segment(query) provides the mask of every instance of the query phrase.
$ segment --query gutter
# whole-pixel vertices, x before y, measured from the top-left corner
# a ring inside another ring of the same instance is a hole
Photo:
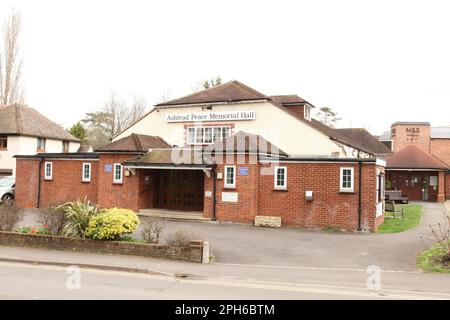
[[[217,204],[216,193],[217,193],[216,188],[216,179],[217,181],[216,173],[216,169],[217,165],[214,163],[212,167],[213,185],[213,208],[212,217],[212,221],[216,221],[217,220],[216,213],[216,208]]]
[[[358,231],[362,231],[362,161],[358,161],[358,173],[359,175],[358,188]]]
[[[41,158],[39,158],[38,167],[38,185],[37,196],[36,207],[38,208],[40,207],[41,189],[41,181],[42,165],[43,159]]]

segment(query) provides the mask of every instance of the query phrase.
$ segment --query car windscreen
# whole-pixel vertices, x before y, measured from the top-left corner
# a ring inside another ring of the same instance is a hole
[[[2,177],[4,178],[0,178],[0,187],[11,187],[15,182],[15,178],[13,177]]]

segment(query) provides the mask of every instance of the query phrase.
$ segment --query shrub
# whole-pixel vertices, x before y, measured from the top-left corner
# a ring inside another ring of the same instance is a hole
[[[144,220],[142,229],[141,233],[142,237],[146,242],[153,243],[158,243],[163,229],[163,224],[162,226],[161,220],[153,218],[148,218]]]
[[[85,238],[85,233],[91,219],[99,213],[99,208],[95,205],[91,205],[89,200],[88,202],[86,197],[83,202],[79,200],[74,202],[69,202],[64,204],[57,207],[56,210],[61,210],[65,213],[67,220],[62,232],[65,236],[74,237],[78,237]]]
[[[182,247],[186,247],[190,245],[191,240],[198,238],[195,234],[190,231],[186,229],[177,229],[176,231],[170,234],[166,240],[167,245],[172,246]]]
[[[23,210],[19,208],[14,205],[0,205],[0,231],[13,231],[18,222],[23,219]]]
[[[450,217],[448,212],[444,211],[445,223],[439,223],[436,225],[430,225],[432,233],[438,242],[437,241],[437,245],[441,250],[445,254],[441,257],[442,263],[450,263]]]
[[[102,240],[117,240],[123,235],[133,233],[136,229],[139,223],[139,220],[136,214],[132,210],[114,208],[112,209],[107,209],[94,216],[90,221],[85,234],[87,238]]]
[[[61,235],[66,224],[67,224],[68,220],[66,213],[61,206],[54,208],[39,209],[37,216],[37,222],[48,229],[49,233],[55,235]]]

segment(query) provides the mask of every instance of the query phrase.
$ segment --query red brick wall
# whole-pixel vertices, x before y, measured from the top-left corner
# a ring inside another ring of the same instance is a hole
[[[123,172],[123,184],[117,184],[113,183],[113,171],[109,172],[105,172],[105,165],[114,165],[114,163],[121,163],[126,160],[133,158],[136,155],[128,154],[101,154],[99,157],[99,181],[98,200],[98,204],[102,207],[108,208],[115,207],[127,208],[137,212],[139,209],[139,192],[138,194],[139,186],[139,177],[136,170],[134,174],[127,176],[124,168]]]
[[[287,166],[288,178],[286,191],[274,190],[274,175],[261,176],[259,212],[260,215],[281,216],[283,224],[309,228],[317,228],[334,227],[352,231],[358,228],[358,182],[359,177],[357,164],[315,163],[299,163],[295,164],[281,164]],[[363,165],[363,188],[362,207],[363,211],[362,224],[363,229],[374,229],[375,209],[375,165]],[[340,180],[340,167],[354,167],[354,193],[343,193],[339,192]],[[305,199],[305,191],[313,191],[313,201],[309,202]]]
[[[431,154],[433,155],[445,163],[450,166],[450,139],[432,139],[431,142]]]
[[[393,151],[395,152],[399,151],[408,145],[412,144],[420,149],[425,152],[430,153],[430,126],[426,125],[421,125],[409,124],[403,125],[398,125],[392,126],[391,131],[392,129]]]
[[[89,200],[95,203],[97,201],[98,181],[98,162],[90,160],[47,160],[53,163],[53,169],[52,180],[44,180],[44,163],[47,161],[42,161],[41,178],[40,207],[47,207],[60,204],[64,202],[87,198]],[[39,160],[35,159],[17,159],[16,194],[16,204],[21,207],[28,208],[33,208],[37,206]],[[82,182],[82,163],[91,163],[91,182]]]
[[[38,173],[39,161],[35,159],[16,159],[16,175],[15,198],[15,202],[17,206],[24,208],[35,208],[37,205],[38,177]]]
[[[224,181],[225,177],[224,168],[226,164],[217,165],[216,172],[222,173],[223,179],[217,179],[216,188],[217,201],[216,210],[216,216],[218,220],[222,221],[253,222],[258,211],[259,189],[259,168],[257,164],[249,164],[249,161],[255,162],[254,159],[248,157],[244,157],[241,165],[236,165],[236,188],[224,188]],[[207,218],[212,216],[212,203],[213,199],[210,197],[205,197],[204,208],[204,214]],[[222,201],[222,192],[238,193],[238,202],[226,202]],[[205,176],[205,191],[213,191],[213,180],[212,175],[209,178]],[[248,167],[248,175],[238,175],[239,167]],[[228,164],[233,165],[237,160],[235,156]]]
[[[60,204],[68,201],[83,200],[85,197],[94,203],[97,203],[98,179],[98,161],[78,160],[50,160],[53,164],[53,169],[52,180],[44,180],[44,165],[42,166],[41,179],[41,194],[40,207],[47,207]],[[91,182],[82,182],[82,163],[91,163]]]
[[[304,118],[304,106],[302,105],[298,105],[294,106],[285,106],[285,108],[295,113],[302,118]]]
[[[216,215],[218,220],[223,221],[253,222],[256,215],[281,216],[283,225],[311,228],[333,227],[352,231],[358,228],[358,164],[318,163],[290,163],[281,165],[288,167],[287,191],[274,190],[274,182],[273,169],[266,165],[253,164],[245,165],[236,165],[237,171],[240,166],[247,166],[249,170],[249,176],[236,175],[236,190],[224,190],[224,180],[217,180],[217,196]],[[363,164],[362,228],[374,231],[383,220],[383,216],[375,218],[376,208],[376,166],[372,164]],[[354,167],[355,193],[343,193],[339,192],[340,176],[340,167]],[[222,202],[222,191],[231,191],[238,192],[238,203]],[[212,198],[205,197],[204,216],[212,217]],[[205,177],[205,191],[212,191],[213,178]],[[314,191],[314,201],[308,202],[305,198],[305,191]],[[260,174],[263,167],[268,168],[269,175]],[[224,173],[224,165],[217,166],[217,172]],[[383,173],[385,168],[378,167]]]

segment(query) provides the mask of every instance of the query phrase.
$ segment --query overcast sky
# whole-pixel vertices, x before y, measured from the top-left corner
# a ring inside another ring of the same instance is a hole
[[[364,127],[377,134],[387,129],[393,121],[429,121],[434,125],[450,125],[450,1],[421,1],[343,1],[242,1],[209,1],[67,0],[12,1],[0,0],[0,19],[5,19],[12,7],[21,12],[23,21],[21,43],[24,62],[23,78],[26,90],[26,102],[56,122],[68,126],[101,105],[112,90],[125,98],[135,95],[144,96],[151,106],[168,92],[172,98],[192,92],[192,87],[204,78],[220,75],[224,81],[236,79],[265,94],[297,94],[318,107],[330,106],[344,118],[340,126]]]

